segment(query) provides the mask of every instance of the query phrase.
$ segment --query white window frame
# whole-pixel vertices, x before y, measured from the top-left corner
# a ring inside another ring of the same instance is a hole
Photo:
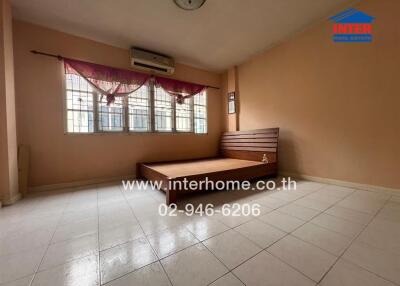
[[[153,129],[153,112],[154,112],[153,108],[152,95],[151,88],[152,87],[148,86],[148,103],[149,101],[148,109],[149,115],[148,113],[147,119],[149,122],[149,126],[148,124],[149,129],[147,131],[143,130],[130,130],[130,126],[129,125],[130,121],[129,116],[130,115],[129,110],[129,95],[125,97],[126,102],[125,103],[125,115],[126,113],[125,119],[126,117],[125,124],[126,124],[124,132],[131,133],[151,133]]]
[[[194,99],[195,98],[191,97],[187,100],[191,101],[189,102],[190,110],[190,130],[188,131],[182,131],[177,129],[177,123],[176,108],[177,104],[176,99],[177,98],[173,97],[173,106],[174,114],[173,119],[174,123],[173,125],[174,129],[173,132],[178,133],[193,133],[195,132],[194,119]]]
[[[192,97],[193,101],[193,121],[192,120],[193,128],[193,133],[201,135],[202,134],[208,134],[209,127],[208,122],[209,115],[208,112],[208,97],[207,90],[203,91],[204,93],[205,91],[205,106],[204,104],[205,110],[205,116],[206,132],[202,133],[196,133],[195,126],[195,119],[196,121],[195,112],[195,108],[194,97]]]
[[[102,95],[97,91],[93,91],[94,97],[94,103],[97,105],[94,105],[94,111],[96,119],[94,122],[94,132],[97,133],[123,133],[127,131],[126,128],[127,130],[128,125],[126,125],[126,118],[129,114],[126,113],[126,107],[127,107],[126,103],[127,97],[123,97],[122,100],[122,112],[123,118],[122,122],[123,122],[122,130],[101,130],[100,127],[100,120],[99,116],[100,114],[98,109],[99,107],[99,102],[98,98]],[[108,113],[108,116],[110,116],[110,113]]]
[[[156,87],[154,81],[150,81],[149,83],[151,86],[152,106],[152,112],[154,115],[152,119],[153,121],[151,133],[161,133],[159,134],[165,133],[176,133],[175,126],[176,123],[175,118],[176,113],[175,106],[175,97],[171,96],[170,95],[171,101],[171,130],[156,130],[156,124],[155,105],[156,99],[155,101]]]
[[[184,134],[207,135],[209,130],[208,117],[208,95],[207,90],[203,91],[206,102],[205,108],[206,122],[206,133],[195,133],[194,97],[189,98],[191,109],[191,131],[178,131],[176,128],[177,117],[176,119],[176,101],[175,97],[172,97],[172,118],[171,122],[172,126],[171,131],[155,130],[155,103],[154,99],[155,91],[155,83],[151,80],[147,83],[149,86],[149,111],[148,120],[150,120],[149,131],[139,130],[137,131],[129,129],[129,116],[128,97],[124,97],[124,106],[123,110],[124,120],[124,125],[122,130],[111,131],[101,130],[99,128],[98,96],[100,94],[94,87],[92,92],[93,100],[93,132],[68,132],[68,118],[67,97],[66,78],[66,74],[64,74],[63,89],[63,103],[64,125],[64,134],[69,135],[78,135],[125,134],[129,135],[140,134]]]

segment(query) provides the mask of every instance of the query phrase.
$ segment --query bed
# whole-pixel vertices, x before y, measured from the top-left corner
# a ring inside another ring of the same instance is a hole
[[[139,163],[137,167],[137,177],[152,181],[156,181],[160,182],[160,189],[166,193],[166,204],[176,203],[178,198],[179,194],[190,191],[186,189],[181,189],[176,186],[184,186],[183,182],[196,181],[198,186],[196,190],[204,190],[205,182],[202,188],[200,182],[206,180],[214,182],[218,181],[239,180],[237,181],[249,180],[269,176],[274,176],[277,174],[278,154],[278,146],[279,128],[269,128],[245,131],[227,132],[222,134],[220,142],[220,149],[218,157],[178,161]]]

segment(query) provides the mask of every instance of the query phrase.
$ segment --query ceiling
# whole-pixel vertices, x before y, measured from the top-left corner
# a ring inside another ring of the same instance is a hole
[[[315,21],[326,18],[340,8],[345,8],[349,0],[209,0],[197,11],[186,11],[178,8],[172,0],[12,0],[14,17],[23,20],[58,30],[120,47],[127,48],[131,46],[137,46],[173,56],[179,62],[214,71],[221,71],[241,62],[281,41],[290,35],[305,28]]]

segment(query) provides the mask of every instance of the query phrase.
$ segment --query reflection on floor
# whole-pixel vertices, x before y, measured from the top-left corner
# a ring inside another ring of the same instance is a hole
[[[234,285],[350,285],[400,285],[400,193],[365,191],[303,181],[297,183],[297,190],[260,192],[215,192],[188,197],[178,206],[183,211],[185,203],[200,204],[212,203],[221,210],[223,203],[260,204],[260,216],[225,216],[219,213],[210,217],[197,215],[189,216],[178,212],[176,217],[161,217],[158,211],[159,205],[165,201],[164,193],[156,190],[125,191],[118,185],[104,185],[37,195],[23,200],[12,206],[0,209],[0,285],[26,286],[31,285],[143,285]]]

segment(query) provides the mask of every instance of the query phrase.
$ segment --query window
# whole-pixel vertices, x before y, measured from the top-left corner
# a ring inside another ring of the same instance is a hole
[[[166,92],[160,87],[155,86],[151,81],[134,92],[125,97],[116,97],[114,102],[108,106],[106,97],[93,88],[86,80],[79,76],[74,74],[66,74],[66,102],[67,124],[66,129],[68,133],[96,133],[119,132],[192,132],[200,134],[207,133],[207,95],[205,91],[185,100],[183,104],[178,104],[173,96]]]
[[[175,121],[176,131],[181,132],[192,132],[193,130],[193,123],[192,125],[193,119],[193,98],[186,98],[182,104],[179,104],[175,103],[175,111],[176,109]]]
[[[124,97],[116,97],[114,102],[108,106],[107,103],[106,96],[101,94],[97,94],[98,102],[98,131],[123,131],[125,126],[124,121]]]
[[[194,103],[194,132],[199,134],[203,133],[207,133],[207,99],[206,92],[204,91],[193,97]]]
[[[67,119],[67,128],[68,132],[79,133],[89,133],[93,132],[94,112],[93,95],[93,91],[90,85],[84,79],[79,76],[68,74],[66,76],[66,97]]]
[[[150,112],[151,108],[150,101],[150,90],[148,85],[144,85],[136,91],[132,93],[128,96],[128,110],[129,120],[128,125],[129,127],[129,131],[143,132],[147,132],[151,130]]]
[[[155,124],[155,131],[172,131],[173,108],[173,97],[166,92],[160,87],[156,87],[154,95],[154,102]]]

